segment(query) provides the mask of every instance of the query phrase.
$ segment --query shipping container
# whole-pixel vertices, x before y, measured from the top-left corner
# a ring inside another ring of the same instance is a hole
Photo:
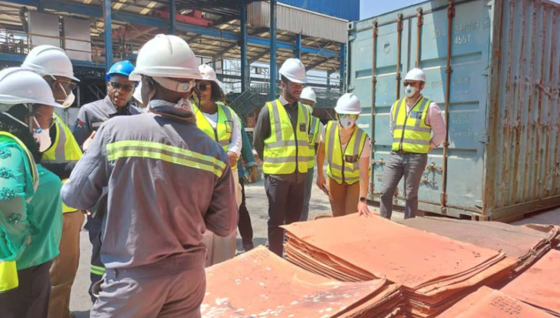
[[[364,108],[358,124],[372,136],[372,175],[370,187],[370,199],[378,202],[384,166],[391,151],[392,136],[389,130],[390,107],[396,100],[404,97],[402,80],[408,70],[418,66],[427,73],[427,82],[423,94],[437,103],[442,109],[448,130],[448,143],[431,152],[419,192],[420,210],[462,218],[501,220],[560,205],[560,107],[560,6],[556,3],[538,0],[481,0],[459,1],[434,0],[405,8],[370,19],[349,24],[348,67],[348,90],[358,95]],[[404,205],[404,191],[402,181],[395,199],[397,204]]]
[[[354,21],[359,20],[360,10],[360,0],[278,0],[278,2],[308,10],[344,19],[350,21]]]

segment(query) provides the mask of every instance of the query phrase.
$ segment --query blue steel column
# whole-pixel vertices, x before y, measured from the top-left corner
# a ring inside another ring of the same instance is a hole
[[[103,12],[104,24],[104,29],[105,49],[106,71],[110,71],[109,70],[113,63],[113,57],[112,34],[112,29],[111,24],[112,26],[111,4],[111,0],[104,0]]]
[[[341,90],[342,92],[346,92],[346,69],[345,71],[346,65],[346,60],[345,62],[346,56],[346,45],[344,42],[342,45],[341,43],[340,62],[340,78],[341,84],[340,82]]]
[[[300,60],[301,60],[301,51],[302,45],[301,40],[302,42],[302,36],[301,34],[297,34],[296,37],[296,49],[294,52],[295,57]]]
[[[175,0],[169,0],[170,20],[170,34],[176,34],[176,5]]]
[[[247,43],[248,39],[247,30],[247,6],[244,0],[242,0],[241,3],[241,44],[241,88],[244,93],[248,88],[248,77],[249,79],[248,73],[249,73],[247,54]]]
[[[276,0],[272,0],[270,3],[270,99],[272,100],[276,99],[276,84],[278,76],[277,71],[276,57],[277,41],[277,32],[276,28],[277,24],[276,15],[276,7],[277,3]]]

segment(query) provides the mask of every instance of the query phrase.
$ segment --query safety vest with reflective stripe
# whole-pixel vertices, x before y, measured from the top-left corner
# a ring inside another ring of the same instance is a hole
[[[214,129],[208,121],[203,112],[197,107],[199,106],[193,104],[193,109],[195,113],[196,117],[197,126],[209,136],[219,143],[226,152],[226,154],[232,139],[232,134],[234,125],[233,121],[235,117],[234,112],[230,107],[225,105],[222,103],[216,103],[218,116],[218,119],[216,123],[216,129]],[[237,162],[235,166],[231,166],[232,170],[237,169]]]
[[[9,290],[17,288],[19,285],[17,266],[16,261],[4,261],[0,260],[0,293],[5,292]],[[11,134],[0,130],[0,136],[4,136],[12,139],[24,150],[26,154],[31,167],[30,166],[30,170],[32,175],[32,180],[34,188],[36,189],[38,185],[38,174],[34,159],[32,155],[24,144],[18,138]]]
[[[54,112],[54,119],[56,130],[56,134],[55,139],[51,147],[43,154],[42,159],[44,162],[53,163],[59,163],[78,162],[82,155],[82,151],[80,147],[69,129],[58,115]],[[63,202],[63,213],[74,212],[78,209],[66,206]],[[69,179],[64,179],[61,183],[65,183]]]
[[[296,129],[293,127],[289,117],[283,105],[278,99],[274,101],[266,103],[269,113],[271,131],[270,136],[264,141],[265,145],[264,148],[263,173],[270,175],[275,175],[290,174],[296,172],[296,170],[300,173],[307,173],[308,169],[309,155],[309,145],[308,136],[310,115],[308,109],[298,102],[298,115]]]
[[[393,104],[393,111],[392,115],[393,127],[393,138],[392,151],[398,151],[400,150],[412,153],[426,154],[429,150],[431,137],[431,126],[426,125],[426,119],[431,101],[422,97],[407,115],[406,98],[398,101]]]
[[[311,119],[309,135],[309,155],[310,159],[308,162],[308,169],[310,169],[314,167],[315,163],[315,159],[316,151],[315,147],[317,143],[317,139],[319,135],[320,131],[320,122],[319,118],[312,116],[311,115]]]
[[[325,151],[327,155],[328,163],[327,173],[329,177],[336,181],[339,184],[345,183],[349,184],[353,184],[359,181],[359,160],[361,155],[367,138],[367,134],[357,126],[349,140],[343,155],[342,151],[342,147],[339,134],[339,126],[337,121],[330,121],[327,125],[325,136]]]

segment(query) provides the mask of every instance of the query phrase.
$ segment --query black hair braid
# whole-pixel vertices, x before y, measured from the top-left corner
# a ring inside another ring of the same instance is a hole
[[[32,155],[36,163],[40,163],[42,154],[39,150],[39,145],[28,128],[10,118],[2,113],[0,113],[0,131],[4,131],[10,133],[16,137],[25,145]],[[23,119],[18,118],[19,116],[11,115],[23,121]]]

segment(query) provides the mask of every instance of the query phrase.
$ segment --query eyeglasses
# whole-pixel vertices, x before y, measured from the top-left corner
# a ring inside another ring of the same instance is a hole
[[[357,118],[358,115],[354,114],[340,114],[338,115],[342,118],[346,118],[347,117],[351,119]]]
[[[416,87],[421,85],[421,82],[403,82],[403,84],[405,87],[410,85],[411,86]]]
[[[55,119],[52,115],[49,119],[48,126],[47,130],[53,127],[55,123]],[[45,117],[48,115],[45,115],[40,112],[35,112],[35,117]]]
[[[197,87],[199,91],[203,92],[207,90],[208,90],[208,89],[211,85],[212,84],[208,84],[206,83],[201,82],[197,84]]]
[[[134,90],[135,86],[134,84],[124,84],[116,82],[110,81],[112,82],[109,82],[112,87],[117,90],[121,90],[122,89],[123,91],[130,92],[133,90]]]

